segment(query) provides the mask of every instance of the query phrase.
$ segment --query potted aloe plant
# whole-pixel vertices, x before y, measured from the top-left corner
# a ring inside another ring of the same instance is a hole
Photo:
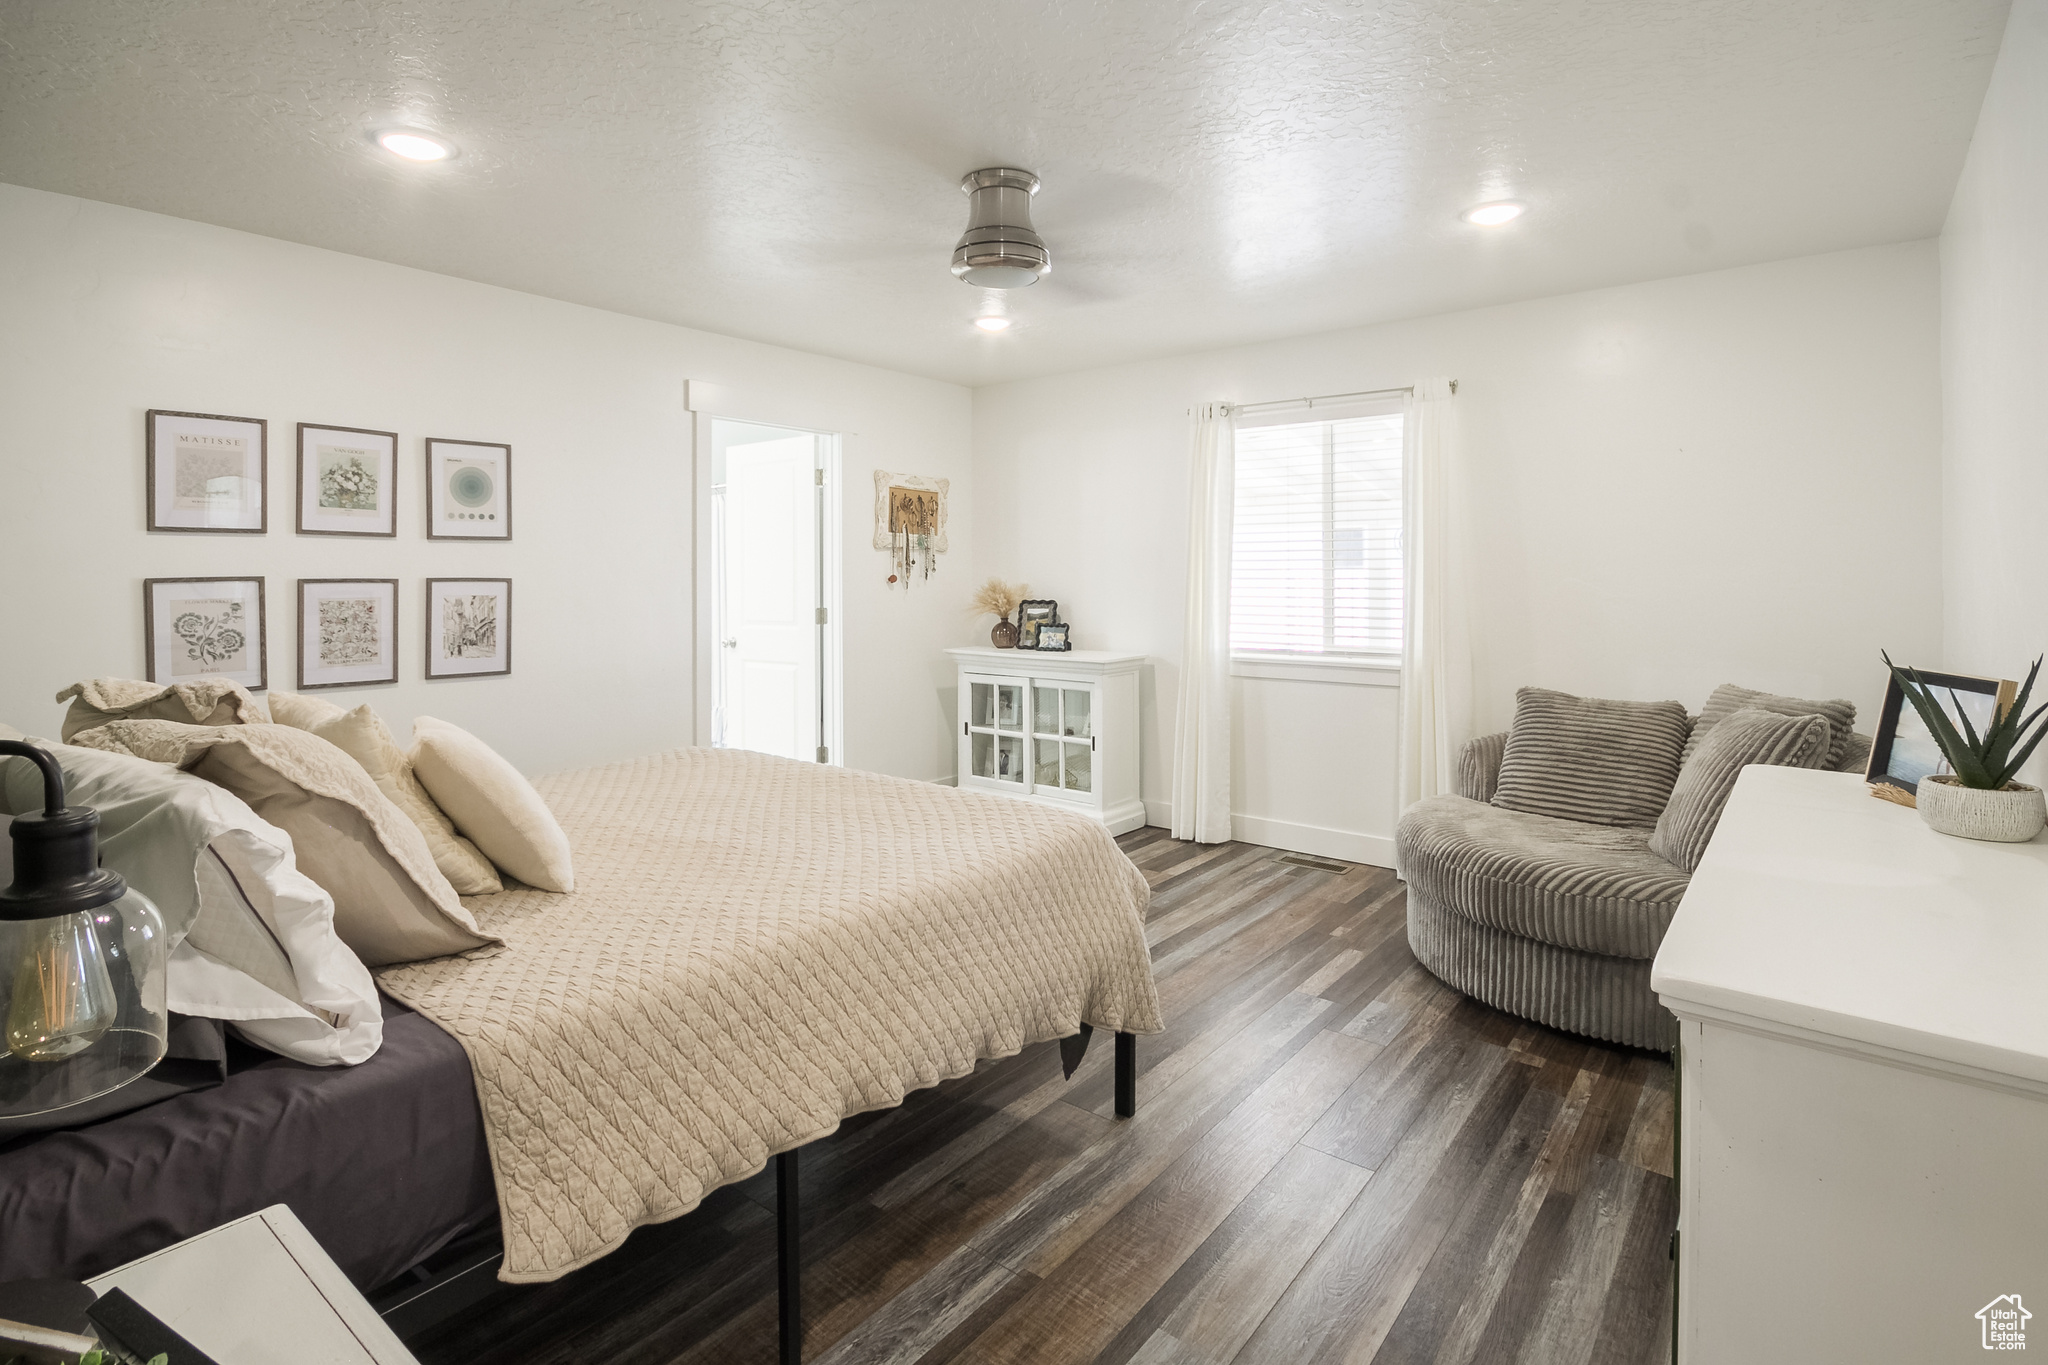
[[[1923,820],[1937,832],[1983,840],[2023,843],[2041,833],[2048,815],[2042,789],[2012,781],[2048,732],[2048,724],[2040,724],[2048,703],[2027,714],[2026,707],[2043,660],[2037,658],[2015,700],[1979,735],[1967,714],[1957,709],[1953,721],[1916,670],[1895,665],[1886,654],[1885,662],[1954,771],[1921,778],[1914,797]]]

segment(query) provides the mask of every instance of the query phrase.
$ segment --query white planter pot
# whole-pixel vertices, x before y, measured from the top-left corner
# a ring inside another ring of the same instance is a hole
[[[2040,788],[2014,783],[1999,791],[1965,788],[1949,777],[1930,776],[1922,779],[1916,787],[1916,806],[1926,825],[1940,833],[1981,840],[2004,842],[2025,842],[2039,835],[2048,819],[2048,805]]]

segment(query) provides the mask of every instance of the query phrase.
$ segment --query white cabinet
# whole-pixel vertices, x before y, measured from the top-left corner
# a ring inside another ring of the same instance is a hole
[[[965,789],[996,792],[1092,816],[1120,834],[1146,823],[1139,793],[1138,679],[1144,656],[1098,651],[1041,652],[972,647],[948,650],[958,666],[958,785]]]
[[[1678,1358],[1682,1365],[1853,1365],[1979,1361],[2032,1312],[2034,1349],[2048,1344],[2048,1187],[2040,1172],[2048,1138],[2048,835],[2025,844],[1979,843],[1932,833],[1914,811],[1869,798],[1857,776],[1754,765],[1745,769],[1653,964],[1652,985],[1680,1021]]]

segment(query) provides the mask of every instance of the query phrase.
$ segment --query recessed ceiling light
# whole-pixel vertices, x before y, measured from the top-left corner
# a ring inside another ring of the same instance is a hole
[[[453,143],[416,129],[398,128],[379,131],[375,135],[375,141],[386,150],[400,157],[417,162],[434,162],[450,159],[456,155],[457,150]]]
[[[1011,319],[1004,316],[983,316],[975,319],[975,326],[987,332],[999,332],[1005,330],[1011,326]]]
[[[1482,204],[1466,210],[1461,216],[1465,222],[1480,226],[1498,226],[1510,222],[1524,213],[1527,206],[1519,201],[1505,200]]]

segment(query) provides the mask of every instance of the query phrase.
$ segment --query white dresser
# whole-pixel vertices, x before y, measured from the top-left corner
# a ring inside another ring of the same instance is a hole
[[[1145,812],[1139,793],[1139,675],[1145,656],[1081,650],[1062,652],[967,647],[948,650],[958,667],[958,785],[965,789],[996,792],[1092,816],[1117,835],[1145,825]]]
[[[2033,1352],[2048,1350],[2048,836],[2017,846],[1937,836],[1910,810],[1872,799],[1857,775],[1748,767],[1655,960],[1652,985],[1680,1020],[1678,1359],[1686,1365],[1981,1362],[1996,1331],[2020,1327]]]

